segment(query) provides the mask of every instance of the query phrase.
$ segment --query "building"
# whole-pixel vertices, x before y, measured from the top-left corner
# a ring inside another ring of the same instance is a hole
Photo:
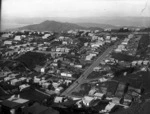
[[[24,109],[28,106],[29,100],[21,98],[18,97],[20,96],[12,96],[11,98],[7,99],[2,102],[2,112],[5,114],[13,114],[17,113],[22,114]],[[22,110],[19,110],[20,109]]]
[[[11,80],[10,84],[11,82],[11,85],[17,86],[15,85],[21,85],[21,80],[16,79],[12,79],[14,80]]]
[[[44,34],[46,35],[42,36],[42,39],[46,39],[52,35],[50,34]]]
[[[117,39],[117,37],[111,37],[112,42],[113,41],[116,41]]]
[[[11,34],[2,34],[2,36],[0,37],[5,38],[9,38]]]
[[[14,40],[17,41],[21,41],[21,36],[15,36]]]
[[[98,92],[97,91],[94,95],[94,97],[96,97],[102,99],[104,98],[105,94]]]
[[[109,112],[115,107],[115,103],[110,102],[105,108],[104,111],[101,112]]]
[[[91,101],[95,99],[93,97],[85,96],[86,97],[82,98],[82,101],[84,105],[88,107]]]
[[[123,102],[123,106],[124,105],[128,106],[131,105],[133,99],[131,95],[127,94],[125,94]]]
[[[30,87],[31,86],[27,84],[23,84],[19,86],[20,91],[22,91],[22,90]]]
[[[54,100],[55,103],[61,103],[63,101],[63,97],[56,96]]]
[[[4,41],[4,45],[12,45],[12,41],[10,41],[6,40],[8,41]]]
[[[90,90],[89,93],[90,96],[93,96],[96,91],[96,89],[94,88]]]
[[[71,73],[63,72],[62,71],[61,76],[72,77],[72,74]]]

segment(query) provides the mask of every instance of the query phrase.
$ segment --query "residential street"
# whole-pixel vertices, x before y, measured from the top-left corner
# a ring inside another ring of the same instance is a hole
[[[94,67],[98,66],[101,61],[103,61],[110,52],[114,50],[113,49],[121,42],[119,41],[117,42],[112,46],[105,50],[105,52],[96,59],[84,72],[70,87],[64,91],[61,95],[69,96],[74,90],[82,84],[87,77],[93,70]]]

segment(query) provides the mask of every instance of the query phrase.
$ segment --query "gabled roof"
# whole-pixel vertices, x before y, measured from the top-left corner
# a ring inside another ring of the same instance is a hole
[[[8,99],[3,101],[2,104],[2,105],[7,107],[10,108],[17,108],[22,106],[29,102],[28,100],[20,98],[14,99],[16,98],[10,98]]]

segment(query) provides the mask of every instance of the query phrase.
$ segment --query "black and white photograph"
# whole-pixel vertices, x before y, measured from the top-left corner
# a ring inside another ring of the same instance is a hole
[[[150,114],[150,0],[0,0],[0,114]]]

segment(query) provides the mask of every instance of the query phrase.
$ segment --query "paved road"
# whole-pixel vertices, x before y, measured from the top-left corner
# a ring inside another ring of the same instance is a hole
[[[113,49],[121,42],[119,41],[117,42],[112,46],[107,49],[106,50],[103,54],[98,57],[97,60],[94,61],[90,67],[89,66],[87,70],[86,68],[86,70],[73,84],[60,95],[62,95],[69,96],[71,92],[75,90],[76,88],[80,86],[80,84],[82,84],[87,77],[93,70],[94,67],[98,66],[100,62],[104,60],[107,55],[112,51],[113,51]]]

